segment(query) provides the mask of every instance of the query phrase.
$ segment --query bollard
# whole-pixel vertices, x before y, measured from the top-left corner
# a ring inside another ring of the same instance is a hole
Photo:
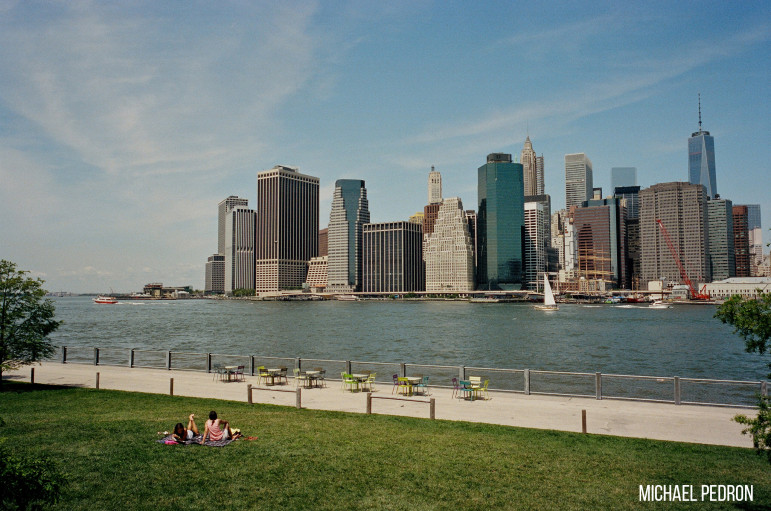
[[[62,358],[61,363],[64,364],[66,363],[67,348],[66,346],[62,346]]]
[[[435,398],[430,398],[430,419],[435,419]]]
[[[134,348],[131,348],[129,352],[129,368],[133,368],[134,366],[135,357]]]
[[[30,383],[33,384],[34,384],[34,368],[31,368]]]
[[[582,410],[582,433],[587,433],[586,411],[587,410],[584,410],[586,409]]]
[[[367,394],[366,412],[367,414],[371,414],[372,412],[372,394],[370,393]]]
[[[93,347],[94,354],[93,361],[93,365],[95,366],[99,365],[99,348],[95,347],[94,349]]]
[[[252,386],[253,385],[249,384],[247,386],[247,401],[249,405],[253,404],[252,395]]]
[[[173,391],[174,385],[174,378],[170,378],[170,383],[169,392],[170,396],[173,396],[174,394],[174,389]]]
[[[172,353],[171,351],[167,351],[166,360],[166,368],[167,370],[171,370],[172,358]]]
[[[96,371],[96,375],[95,388],[98,389],[100,388],[100,373]]]
[[[296,407],[297,409],[301,409],[301,387],[298,387],[296,390]]]

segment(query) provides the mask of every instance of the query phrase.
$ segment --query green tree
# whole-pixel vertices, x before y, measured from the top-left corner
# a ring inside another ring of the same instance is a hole
[[[30,458],[22,457],[6,448],[1,442],[0,445],[0,478],[3,490],[0,505],[5,510],[36,510],[46,508],[46,504],[52,504],[58,501],[66,481],[49,458],[44,457]]]
[[[746,299],[738,295],[734,295],[717,309],[715,316],[723,322],[732,325],[737,333],[745,340],[745,348],[747,352],[755,352],[762,355],[771,350],[771,293],[763,293],[756,299]],[[742,432],[752,436],[754,445],[758,454],[765,454],[771,464],[771,413],[767,396],[759,396],[758,417],[752,418],[742,415],[738,415],[733,419],[747,427]]]
[[[48,336],[58,328],[60,323],[54,319],[55,308],[53,302],[45,297],[46,291],[42,288],[43,280],[29,277],[27,271],[17,270],[15,263],[0,259],[0,391],[2,387],[2,373],[7,370],[30,364],[50,356],[56,351]]]

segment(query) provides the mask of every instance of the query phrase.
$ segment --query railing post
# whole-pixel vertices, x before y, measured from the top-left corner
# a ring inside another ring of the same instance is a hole
[[[65,364],[66,362],[67,348],[66,346],[62,346],[62,361],[61,359],[62,364]]]
[[[254,356],[250,356],[250,376],[254,376]]]
[[[530,370],[525,368],[524,373],[524,393],[529,396],[531,392],[530,387]]]
[[[211,353],[207,353],[207,373],[211,373],[212,365],[212,360]]]
[[[602,376],[600,372],[596,372],[595,374],[596,400],[601,400],[602,398]]]
[[[676,376],[674,378],[674,399],[675,405],[680,405],[681,403],[681,396],[680,377]]]
[[[458,375],[458,379],[462,381],[463,380],[465,380],[465,367],[463,366],[459,366],[458,371],[459,369]]]
[[[96,347],[94,349],[94,360],[93,364],[96,366],[100,365],[99,364],[99,349],[100,348]]]
[[[129,368],[134,368],[135,356],[134,348],[131,348],[129,354]]]
[[[171,370],[172,356],[172,355],[171,351],[167,351],[166,362],[166,366],[167,370]]]
[[[767,381],[762,381],[761,384],[761,396],[765,398],[766,396],[767,398]]]
[[[352,372],[352,368],[351,361],[346,361],[346,373],[351,374]]]
[[[299,386],[296,390],[296,407],[297,409],[301,409],[301,394],[302,388],[300,387]]]
[[[248,404],[252,405],[252,386],[253,385],[249,384],[247,386],[247,400]]]
[[[368,392],[367,396],[366,409],[366,413],[371,415],[372,411],[372,394]]]
[[[302,362],[300,357],[296,357],[295,362],[295,367],[298,369],[302,370],[301,365]]]
[[[408,376],[407,375],[406,370],[406,363],[403,363],[403,361],[400,365],[401,376],[404,377]]]
[[[430,398],[430,419],[435,419],[435,398]]]

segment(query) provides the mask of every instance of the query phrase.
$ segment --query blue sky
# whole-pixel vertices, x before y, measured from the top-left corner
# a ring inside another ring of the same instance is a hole
[[[594,163],[595,185],[609,191],[611,166],[637,166],[639,185],[687,179],[687,138],[698,128],[697,93],[701,93],[704,128],[715,137],[718,193],[736,203],[761,203],[766,239],[771,225],[771,188],[769,184],[771,13],[767,2],[465,2],[396,1],[274,2],[33,2],[0,0],[0,256],[46,279],[48,289],[84,292],[140,290],[147,281],[203,288],[204,262],[217,248],[217,202],[232,194],[256,200],[256,173],[282,163],[321,178],[321,228],[327,225],[334,181],[342,177],[366,180],[372,221],[403,220],[426,204],[429,166],[442,172],[444,196],[460,196],[467,208],[476,208],[476,171],[491,151],[519,154],[528,132],[536,152],[545,158],[545,181],[555,209],[564,205],[564,154],[584,151]]]

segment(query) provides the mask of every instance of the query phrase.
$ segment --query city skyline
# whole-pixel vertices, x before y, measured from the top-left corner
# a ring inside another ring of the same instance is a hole
[[[763,183],[767,172],[769,65],[771,17],[762,1],[695,9],[688,3],[668,6],[614,6],[580,3],[523,13],[508,3],[442,6],[428,3],[272,4],[219,8],[181,3],[116,5],[81,3],[34,5],[19,2],[0,4],[0,202],[2,255],[45,279],[48,290],[133,292],[152,281],[203,288],[202,262],[217,251],[217,219],[211,208],[232,194],[254,201],[256,174],[281,163],[320,178],[320,219],[328,218],[336,179],[366,179],[373,222],[402,221],[425,206],[425,179],[432,164],[442,174],[444,194],[476,204],[476,170],[487,153],[520,154],[527,135],[544,161],[545,192],[551,196],[553,212],[564,207],[564,155],[583,151],[593,162],[594,185],[609,196],[611,167],[636,167],[640,187],[688,178],[688,137],[698,130],[697,94],[701,93],[702,123],[714,139],[719,194],[735,204],[760,204],[764,225],[771,225],[771,197]],[[518,29],[495,21],[516,16]],[[496,80],[481,80],[494,67]]]

